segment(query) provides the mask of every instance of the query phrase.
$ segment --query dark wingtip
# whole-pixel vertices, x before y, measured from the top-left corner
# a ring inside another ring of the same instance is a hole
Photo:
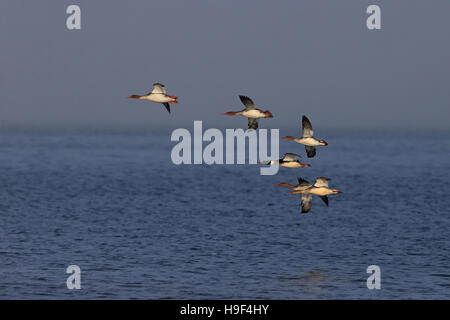
[[[245,105],[245,101],[248,100],[248,102],[252,103],[253,102],[251,98],[245,95],[239,95],[239,97],[242,103]]]
[[[163,103],[164,108],[165,107],[169,114],[171,113],[170,106],[168,103]]]
[[[306,115],[303,115],[302,118],[302,123],[306,122],[307,123],[310,125],[311,125],[311,123],[309,119]]]

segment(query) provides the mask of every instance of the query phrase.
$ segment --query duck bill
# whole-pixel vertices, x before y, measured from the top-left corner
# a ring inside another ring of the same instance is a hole
[[[138,99],[142,96],[138,95],[130,95],[132,96],[128,96],[127,98],[132,99]]]
[[[311,167],[311,165],[309,164],[303,164],[302,162],[301,167]]]

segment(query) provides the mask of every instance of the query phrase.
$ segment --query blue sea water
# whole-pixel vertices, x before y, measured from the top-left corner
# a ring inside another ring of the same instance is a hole
[[[450,133],[376,133],[372,132],[348,133],[330,132],[323,134],[330,146],[318,148],[316,159],[305,159],[313,167],[296,169],[281,168],[276,176],[260,176],[258,165],[175,165],[169,160],[173,145],[168,132],[131,131],[66,132],[16,131],[0,132],[0,299],[355,299],[450,299],[450,211]],[[310,214],[300,214],[300,197],[274,185],[281,182],[295,183],[299,175],[311,181],[318,176],[331,177],[330,186],[344,192],[331,196],[328,208],[316,197]],[[66,268],[73,263],[81,267],[81,290],[68,290]],[[366,285],[368,265],[378,265],[381,269],[381,290],[369,290]],[[301,146],[282,140],[280,152],[305,153]]]

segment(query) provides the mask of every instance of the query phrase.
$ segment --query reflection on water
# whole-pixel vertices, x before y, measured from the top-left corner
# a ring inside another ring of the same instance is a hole
[[[327,273],[326,271],[319,270],[317,271],[310,271],[297,275],[286,278],[280,278],[281,281],[287,282],[288,286],[294,287],[292,288],[295,289],[296,287],[299,293],[298,299],[317,299],[323,296],[327,295],[327,291],[328,291],[333,287],[332,284],[337,278],[335,275]]]

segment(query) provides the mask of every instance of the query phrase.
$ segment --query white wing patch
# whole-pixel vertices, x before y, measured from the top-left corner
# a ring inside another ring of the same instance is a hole
[[[296,161],[300,156],[296,154],[292,153],[286,153],[282,159],[284,161]]]
[[[314,133],[311,123],[307,117],[303,115],[302,120],[302,137],[307,138],[313,137]]]
[[[150,93],[155,94],[166,94],[166,91],[164,85],[158,83],[154,83],[156,84],[153,84],[153,91]]]
[[[327,187],[328,189],[328,183],[329,179],[328,178],[320,177],[318,178],[317,178],[315,183],[314,186],[317,187]]]

